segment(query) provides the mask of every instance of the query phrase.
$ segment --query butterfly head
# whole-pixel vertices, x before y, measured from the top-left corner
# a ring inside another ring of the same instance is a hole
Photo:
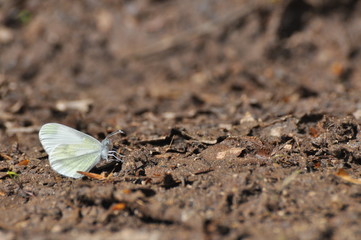
[[[122,130],[118,130],[108,135],[102,142],[102,146],[101,157],[106,160],[109,161],[112,159],[114,159],[116,161],[122,161],[121,157],[123,157],[123,155],[118,153],[116,150],[113,150],[113,145],[111,139],[110,141],[110,137],[115,136],[113,135],[124,133]]]

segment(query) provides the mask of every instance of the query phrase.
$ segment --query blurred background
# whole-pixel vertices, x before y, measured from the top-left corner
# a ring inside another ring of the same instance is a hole
[[[314,0],[288,1],[253,1],[241,0],[217,1],[211,0],[189,1],[164,0],[106,1],[54,1],[20,0],[12,1],[2,0],[0,4],[0,67],[2,124],[7,128],[38,125],[46,121],[60,120],[73,122],[78,117],[65,111],[70,110],[81,114],[85,113],[88,120],[120,126],[127,124],[125,116],[132,116],[147,113],[163,114],[169,112],[185,112],[210,106],[224,112],[230,122],[239,119],[240,115],[248,111],[256,118],[265,118],[293,113],[302,113],[324,107],[334,103],[340,112],[357,111],[359,100],[355,100],[357,107],[329,102],[340,98],[358,91],[360,87],[358,64],[360,60],[360,5],[358,1]],[[20,118],[11,119],[13,114],[19,114]]]

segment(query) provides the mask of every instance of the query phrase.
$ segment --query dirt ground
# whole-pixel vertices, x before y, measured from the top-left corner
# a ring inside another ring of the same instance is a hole
[[[197,0],[58,1],[27,0],[0,0],[0,239],[251,239],[361,239],[361,137],[359,133],[361,120],[361,2],[356,0]],[[100,175],[78,179],[62,177],[50,168],[48,158],[39,142],[38,133],[41,126],[49,122],[58,122],[80,130],[101,140],[112,131],[122,128],[127,134],[115,137],[114,144],[124,156],[124,163],[102,162],[90,172]]]

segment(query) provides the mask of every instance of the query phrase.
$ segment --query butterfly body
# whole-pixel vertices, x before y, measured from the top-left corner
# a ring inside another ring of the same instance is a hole
[[[111,143],[112,144],[110,140],[106,138],[107,139],[104,139],[101,143],[101,150],[102,148],[101,154],[101,158],[105,160],[108,160],[108,154],[110,150],[111,147]]]

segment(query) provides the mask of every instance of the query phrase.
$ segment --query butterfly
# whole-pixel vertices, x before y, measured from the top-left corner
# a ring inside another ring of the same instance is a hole
[[[109,138],[115,134],[124,133],[123,131],[119,130],[110,134],[101,142],[91,136],[64,125],[56,123],[47,123],[42,126],[39,132],[39,138],[42,145],[48,155],[51,168],[58,173],[67,177],[78,178],[84,177],[77,171],[88,172],[102,159],[109,161],[112,157],[117,161],[122,161],[121,159],[122,155],[112,149],[111,151],[112,143]]]

